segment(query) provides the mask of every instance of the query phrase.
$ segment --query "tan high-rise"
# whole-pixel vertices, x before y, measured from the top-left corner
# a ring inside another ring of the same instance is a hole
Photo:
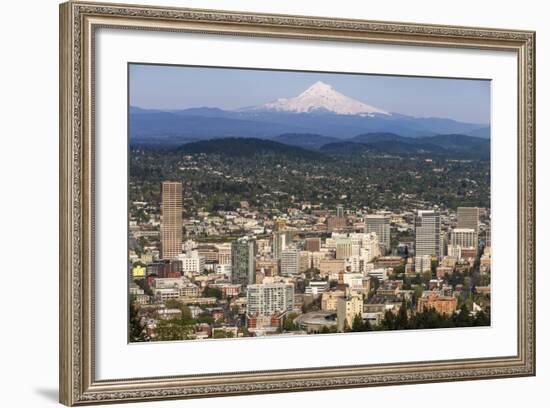
[[[161,225],[161,255],[163,259],[172,259],[181,253],[182,249],[182,182],[162,182],[162,193],[161,214],[162,218]]]
[[[476,234],[480,233],[479,232],[479,228],[480,208],[474,207],[457,207],[457,228],[465,229],[464,228],[470,229],[474,229]]]

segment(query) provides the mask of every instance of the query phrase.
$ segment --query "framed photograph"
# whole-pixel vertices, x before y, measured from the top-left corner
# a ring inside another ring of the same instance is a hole
[[[535,375],[535,32],[524,31],[141,6],[69,2],[60,6],[60,401],[67,405],[186,398],[524,376]]]

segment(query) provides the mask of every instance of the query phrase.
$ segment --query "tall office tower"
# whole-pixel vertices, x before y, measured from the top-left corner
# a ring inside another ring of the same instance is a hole
[[[161,218],[161,257],[164,259],[171,259],[182,253],[182,182],[162,182],[161,189]]]
[[[275,259],[280,259],[282,251],[287,248],[287,234],[283,231],[278,231],[273,233],[272,252],[274,260]]]
[[[231,282],[235,284],[240,284],[245,286],[254,283],[256,278],[255,274],[256,264],[256,254],[255,241],[247,237],[244,237],[232,242],[231,249],[231,262],[232,266],[231,275]]]
[[[306,238],[305,243],[305,250],[311,252],[316,252],[320,251],[321,245],[321,238]]]
[[[300,251],[295,248],[287,248],[281,252],[281,275],[296,275],[299,273],[300,261]]]
[[[457,228],[465,228],[474,229],[477,235],[479,233],[479,228],[480,208],[476,207],[457,207]]]
[[[349,238],[337,238],[336,243],[336,259],[345,259],[351,257],[353,254],[353,244],[351,239]]]
[[[286,283],[274,283],[270,284],[256,284],[248,285],[247,290],[247,315],[255,315],[270,316],[278,312],[287,311],[292,311],[294,307],[294,285]]]
[[[344,209],[342,205],[338,205],[336,208],[336,217],[341,218],[345,217],[344,216]]]
[[[439,213],[431,210],[419,210],[415,219],[415,256],[432,255],[441,258],[441,222]]]
[[[455,246],[459,246],[465,248],[477,248],[478,244],[478,238],[477,234],[474,229],[468,228],[456,228],[451,231],[451,236],[450,245]]]
[[[365,230],[366,233],[376,233],[380,245],[384,247],[384,251],[387,252],[391,249],[390,246],[390,217],[386,215],[376,214],[371,215],[367,215],[365,221],[366,225]]]

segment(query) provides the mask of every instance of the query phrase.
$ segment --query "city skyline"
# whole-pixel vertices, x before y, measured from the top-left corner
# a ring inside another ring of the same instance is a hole
[[[143,99],[149,106],[178,103],[178,108],[195,107],[184,111],[129,109],[128,289],[129,303],[128,341],[135,342],[223,339],[291,335],[315,335],[394,330],[444,329],[491,325],[491,127],[443,118],[414,118],[401,113],[437,111],[463,118],[490,112],[490,82],[480,81],[269,71],[130,65],[130,104]]]

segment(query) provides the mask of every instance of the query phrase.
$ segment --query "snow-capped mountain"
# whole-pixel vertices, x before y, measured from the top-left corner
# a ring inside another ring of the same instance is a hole
[[[391,116],[390,113],[379,108],[372,106],[349,97],[337,91],[331,86],[325,83],[318,81],[312,85],[298,96],[290,98],[280,98],[272,102],[248,108],[242,109],[242,111],[270,111],[296,113],[311,113],[316,111],[329,112],[341,115],[347,115],[370,116],[380,115]]]

